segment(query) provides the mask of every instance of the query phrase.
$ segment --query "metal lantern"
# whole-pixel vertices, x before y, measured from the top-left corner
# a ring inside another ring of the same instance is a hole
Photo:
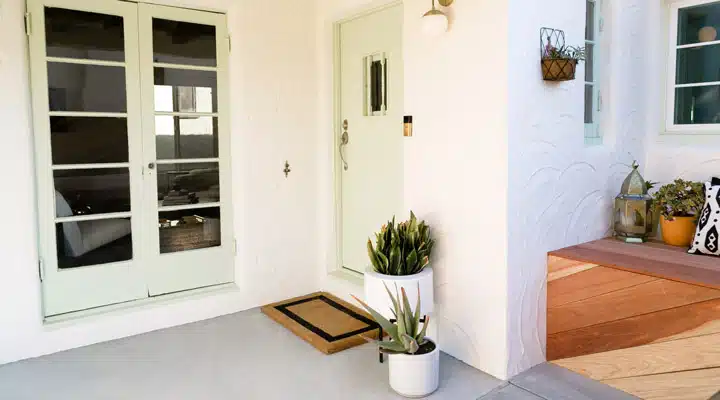
[[[627,242],[641,243],[646,241],[652,230],[653,215],[652,214],[652,198],[648,193],[648,189],[645,181],[638,171],[639,164],[633,162],[633,169],[623,183],[620,194],[615,198],[615,213],[614,230],[617,237]]]

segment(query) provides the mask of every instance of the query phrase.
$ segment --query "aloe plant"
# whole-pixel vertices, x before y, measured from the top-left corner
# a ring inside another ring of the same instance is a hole
[[[413,354],[417,353],[421,346],[427,342],[425,336],[429,321],[429,317],[425,317],[422,328],[420,328],[421,321],[420,308],[421,310],[419,285],[418,283],[418,297],[414,311],[412,309],[404,288],[401,288],[401,297],[397,292],[397,284],[395,297],[385,284],[386,290],[392,301],[393,307],[391,310],[395,318],[395,324],[386,318],[357,297],[351,296],[357,301],[368,311],[373,318],[389,336],[390,340],[382,340],[377,341],[381,351],[388,354]]]
[[[375,234],[376,238],[375,247],[370,239],[368,239],[367,248],[369,257],[375,272],[386,275],[405,276],[419,273],[428,265],[434,242],[430,237],[429,226],[423,221],[419,222],[412,211],[410,220],[395,224],[395,217],[385,225],[383,225],[380,232]]]

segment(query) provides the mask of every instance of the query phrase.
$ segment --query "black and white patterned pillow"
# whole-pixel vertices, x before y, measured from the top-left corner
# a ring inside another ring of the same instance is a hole
[[[693,244],[688,253],[720,256],[720,179],[714,177],[711,182],[705,183],[705,204],[699,216],[697,229]]]

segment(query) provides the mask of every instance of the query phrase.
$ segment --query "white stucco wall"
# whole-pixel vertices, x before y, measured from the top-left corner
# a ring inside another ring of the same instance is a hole
[[[656,67],[648,69],[645,78],[648,89],[648,100],[642,105],[647,119],[647,148],[648,166],[646,172],[646,178],[666,184],[678,177],[691,180],[705,181],[714,176],[720,176],[720,130],[709,135],[703,135],[698,132],[691,132],[675,135],[667,134],[665,125],[666,73],[669,33],[669,8],[666,3],[649,1],[645,7],[647,15],[644,29],[649,33],[642,44],[649,62]],[[671,65],[668,73],[675,73]]]
[[[587,147],[583,139],[583,68],[578,69],[578,77],[574,82],[546,83],[541,80],[539,62],[539,31],[542,26],[565,30],[568,45],[583,45],[585,25],[585,2],[556,0],[538,2],[511,0],[510,59],[509,200],[508,223],[508,260],[509,276],[508,375],[514,375],[544,360],[546,325],[546,252],[603,237],[610,232],[612,203],[634,157],[644,166],[645,160],[644,144],[646,121],[643,110],[648,90],[644,74],[652,66],[644,56],[643,41],[652,39],[645,30],[645,9],[651,1],[637,0],[604,0],[605,23],[602,68],[603,111],[601,121],[604,145]]]
[[[316,91],[314,3],[291,0],[268,0],[257,2],[242,2],[218,0],[187,0],[182,4],[166,0],[168,4],[227,11],[233,46],[230,71],[234,223],[239,249],[235,262],[237,290],[206,297],[191,299],[48,326],[42,324],[37,264],[34,171],[26,38],[23,26],[24,0],[6,0],[0,3],[0,118],[2,122],[0,170],[3,178],[3,192],[0,198],[0,209],[4,210],[4,229],[0,231],[0,252],[3,256],[0,277],[0,364],[20,359],[230,313],[284,298],[318,290],[317,221],[316,104],[312,95]],[[285,160],[289,160],[293,171],[287,180],[282,172]]]
[[[434,261],[438,336],[442,350],[499,378],[507,378],[544,360],[545,332],[545,280],[547,251],[605,236],[610,230],[611,204],[633,158],[639,160],[648,179],[666,181],[678,176],[700,180],[720,173],[720,143],[712,138],[694,140],[660,137],[664,110],[658,99],[664,96],[665,34],[665,5],[650,0],[604,0],[605,30],[604,34],[602,146],[586,147],[583,141],[583,93],[582,68],[576,81],[550,85],[541,80],[538,62],[539,30],[542,25],[565,29],[570,44],[583,44],[585,3],[559,0],[456,1],[450,9],[451,31],[433,40],[422,35],[419,23],[430,2],[409,0],[404,3],[405,113],[415,117],[415,137],[405,140],[405,204],[431,223],[439,243]],[[7,229],[0,232],[0,253],[6,256],[0,270],[0,352],[1,363],[229,313],[323,288],[342,296],[362,293],[361,282],[326,275],[337,266],[333,204],[333,138],[332,23],[387,1],[343,0],[237,2],[229,0],[186,0],[186,6],[227,10],[233,45],[230,76],[235,229],[239,248],[236,264],[237,291],[51,326],[42,325],[37,263],[32,135],[22,0],[5,0],[0,9],[0,86],[7,95],[0,96],[0,118],[3,122],[0,146],[8,156],[0,158],[6,190],[0,198]],[[294,170],[287,180],[281,172],[286,158]]]
[[[507,264],[506,260],[507,168],[507,5],[506,1],[456,1],[450,9],[451,28],[448,33],[432,40],[421,33],[421,17],[430,8],[430,2],[412,0],[404,2],[405,114],[414,116],[414,137],[405,140],[405,205],[430,223],[438,242],[433,263],[435,270],[436,321],[441,349],[465,362],[500,378],[507,378]],[[332,143],[332,23],[386,2],[355,0],[321,0],[318,9],[319,68],[321,79],[319,119],[321,124],[319,141],[322,154],[319,170],[325,172],[322,182],[323,204],[320,224],[325,236],[322,246],[325,262],[318,270],[323,278],[327,273],[326,267],[336,265],[332,211],[332,166],[335,149]],[[323,287],[340,295],[363,292],[360,285],[330,277],[323,280]]]

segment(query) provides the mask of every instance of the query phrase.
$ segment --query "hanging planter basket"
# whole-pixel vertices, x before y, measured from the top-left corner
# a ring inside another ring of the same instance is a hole
[[[543,79],[547,81],[567,81],[575,79],[577,64],[578,60],[574,59],[559,58],[555,59],[548,58],[541,60],[541,67]]]
[[[540,33],[540,60],[542,76],[545,81],[567,81],[574,80],[576,75],[576,69],[578,62],[584,58],[584,49],[570,47],[566,47],[565,42],[565,33],[561,30],[550,28],[541,28]]]

